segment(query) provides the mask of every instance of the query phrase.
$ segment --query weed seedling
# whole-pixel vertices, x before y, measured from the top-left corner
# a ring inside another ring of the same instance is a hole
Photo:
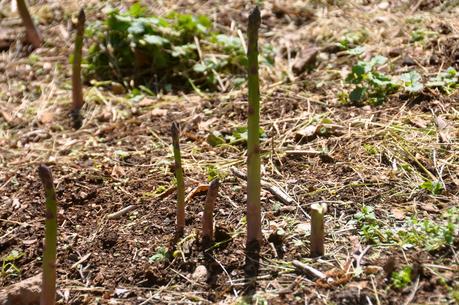
[[[261,218],[260,195],[261,188],[260,155],[260,138],[259,134],[260,126],[260,96],[259,85],[258,62],[258,32],[261,22],[260,12],[257,6],[249,16],[248,31],[248,128],[247,175],[247,246],[253,244],[253,248],[258,248],[262,238],[261,227]]]
[[[39,48],[41,46],[42,42],[42,38],[32,19],[26,4],[25,0],[17,0],[17,7],[21,18],[24,25],[26,29],[26,33],[27,39],[31,45],[35,48]]]
[[[177,201],[176,224],[176,236],[179,237],[183,236],[184,232],[185,224],[185,195],[184,174],[182,166],[180,146],[179,143],[179,123],[173,122],[171,129],[172,137],[173,149],[175,164],[175,176],[177,183]]]
[[[49,168],[41,164],[38,169],[38,173],[43,185],[45,191],[46,205],[45,236],[43,259],[43,273],[42,286],[41,305],[55,305],[56,285],[56,263],[57,241],[57,201],[51,172]]]
[[[85,23],[86,17],[83,9],[81,9],[78,16],[78,20],[76,28],[77,32],[76,33],[74,51],[73,55],[72,74],[72,107],[71,116],[73,121],[73,125],[75,129],[79,129],[82,124],[82,117],[80,111],[84,103],[83,97],[83,93],[81,77],[81,71],[82,53],[84,33]]]
[[[391,276],[391,281],[392,285],[396,288],[401,289],[405,287],[412,282],[412,273],[413,269],[409,266],[405,266],[403,269],[397,272],[393,272]]]

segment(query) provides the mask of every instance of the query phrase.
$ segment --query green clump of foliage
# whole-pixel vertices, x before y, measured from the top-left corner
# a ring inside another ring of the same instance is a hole
[[[382,104],[385,100],[387,95],[396,91],[399,86],[390,76],[384,74],[377,69],[387,62],[387,58],[380,56],[376,56],[367,61],[358,61],[358,63],[352,67],[351,71],[346,78],[346,82],[355,86],[355,87],[348,95],[349,102],[353,104],[362,104],[366,101],[371,104],[375,105]]]
[[[156,249],[156,253],[150,257],[149,258],[149,263],[163,262],[168,260],[170,255],[167,248],[162,246],[160,246]]]
[[[427,219],[419,219],[415,216],[407,219],[401,227],[395,227],[386,229],[387,225],[377,218],[373,208],[369,206],[363,206],[359,212],[354,216],[359,233],[367,242],[374,244],[384,243],[387,244],[398,245],[406,249],[416,247],[421,247],[427,251],[436,251],[446,246],[453,245],[455,237],[458,235],[459,225],[459,217],[457,208],[449,209],[443,216],[442,221],[435,221]]]
[[[422,189],[428,190],[432,195],[437,195],[441,194],[444,189],[443,184],[439,181],[424,181],[419,187]]]
[[[452,67],[450,67],[444,71],[441,71],[437,76],[430,78],[426,85],[428,87],[438,88],[448,94],[452,94],[455,90],[459,88],[459,73]]]
[[[16,276],[20,275],[20,269],[15,265],[15,261],[21,258],[21,257],[25,254],[16,250],[12,250],[7,256],[2,257],[2,264],[0,272],[0,277]]]
[[[157,91],[162,89],[167,90],[189,90],[195,88],[207,90],[214,90],[228,88],[242,84],[245,79],[247,59],[242,41],[237,37],[230,36],[215,30],[210,19],[205,16],[197,16],[172,12],[164,16],[152,16],[147,14],[147,10],[139,4],[134,4],[125,12],[115,9],[109,12],[106,19],[92,24],[87,31],[87,35],[93,41],[86,59],[85,70],[86,77],[101,80],[114,80],[129,88],[143,86]],[[261,55],[263,63],[273,63],[273,52],[268,45]]]
[[[391,278],[391,282],[394,287],[397,288],[401,289],[405,287],[412,282],[412,274],[413,270],[411,266],[405,266],[405,267],[400,270],[401,271],[394,272],[392,273]]]
[[[345,92],[340,94],[340,98],[344,103],[348,103],[356,105],[362,105],[366,103],[372,105],[379,105],[383,103],[390,94],[402,91],[410,95],[414,95],[423,91],[425,87],[438,88],[442,91],[448,94],[452,94],[459,86],[459,74],[455,69],[451,67],[444,71],[440,72],[437,76],[430,78],[427,82],[423,83],[422,77],[418,72],[413,70],[397,76],[381,73],[380,68],[387,63],[387,58],[379,55],[367,61],[359,61],[352,67],[351,71],[345,79],[346,83],[350,84],[354,87],[349,93]],[[355,55],[360,56],[362,51],[358,47],[349,50],[351,55]]]

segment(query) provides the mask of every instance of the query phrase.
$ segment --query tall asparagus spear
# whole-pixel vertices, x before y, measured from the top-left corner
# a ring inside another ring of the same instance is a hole
[[[181,156],[179,141],[179,124],[175,122],[172,125],[171,129],[173,145],[173,149],[175,162],[175,175],[177,182],[177,207],[176,218],[177,216],[176,225],[176,236],[179,237],[183,236],[184,232],[185,224],[185,194],[184,175],[182,167]]]
[[[57,201],[51,172],[49,168],[44,165],[40,165],[38,169],[38,173],[43,185],[45,191],[46,203],[45,239],[42,267],[43,269],[42,292],[40,305],[55,305],[56,285],[56,263],[57,241]]]
[[[17,2],[17,7],[21,18],[24,25],[26,29],[26,33],[27,39],[31,44],[34,48],[38,48],[41,46],[42,42],[42,38],[32,19],[27,7],[25,0],[16,0]]]
[[[249,16],[248,29],[248,97],[249,102],[248,109],[248,146],[247,169],[247,245],[251,244],[255,242],[259,246],[261,239],[261,219],[260,196],[261,183],[260,162],[259,128],[260,114],[260,97],[259,86],[258,63],[258,32],[261,21],[260,10],[256,6]]]
[[[81,9],[78,16],[78,22],[76,28],[77,31],[76,34],[74,50],[74,55],[72,69],[72,108],[71,115],[73,123],[75,129],[79,129],[82,124],[82,117],[80,111],[84,103],[81,76],[81,70],[82,52],[84,33],[85,21],[86,17],[83,9]]]
[[[204,248],[209,246],[214,237],[213,234],[213,214],[216,200],[218,193],[219,184],[219,180],[215,179],[210,183],[205,203],[203,216],[202,221],[202,243]]]

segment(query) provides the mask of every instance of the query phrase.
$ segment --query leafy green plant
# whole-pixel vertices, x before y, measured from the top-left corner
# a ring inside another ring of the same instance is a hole
[[[149,263],[163,262],[167,260],[168,260],[169,255],[168,250],[166,247],[161,246],[156,249],[156,253],[149,258]]]
[[[177,90],[187,90],[195,88],[213,90],[227,88],[245,78],[244,73],[247,62],[243,45],[239,38],[227,35],[216,31],[208,17],[173,12],[161,17],[148,15],[146,9],[139,4],[135,4],[125,13],[115,9],[108,13],[106,20],[92,24],[86,33],[93,41],[86,63],[86,77],[95,78],[100,80],[112,79],[129,87],[133,80],[135,88],[142,85],[155,91],[162,89]],[[266,53],[262,57],[271,59],[264,62],[272,61],[273,53]],[[268,48],[264,49],[269,52]]]
[[[18,276],[20,273],[20,269],[15,265],[15,261],[21,258],[24,254],[16,250],[12,250],[8,256],[2,257],[2,266],[0,271],[0,275],[1,277],[14,276]]]
[[[383,223],[377,219],[373,208],[368,206],[363,206],[360,212],[356,213],[354,217],[361,236],[369,243],[387,243],[401,246],[403,248],[408,249],[416,246],[420,246],[427,251],[434,251],[453,244],[455,238],[458,234],[459,224],[458,208],[449,209],[443,216],[443,220],[437,222],[427,219],[419,219],[415,216],[409,218],[404,222],[402,227],[387,228],[387,224]]]
[[[412,282],[412,272],[413,270],[411,266],[405,266],[404,268],[399,271],[395,272],[392,273],[391,278],[391,282],[394,287],[397,288],[401,289],[405,287]]]
[[[354,218],[356,219],[359,228],[359,232],[368,242],[373,243],[377,243],[385,241],[386,237],[382,231],[380,224],[375,215],[373,207],[364,205],[359,212],[355,214]]]
[[[395,92],[399,85],[390,77],[378,71],[378,67],[382,66],[387,62],[387,58],[380,56],[376,56],[367,61],[360,61],[355,65],[353,66],[351,71],[346,78],[346,82],[354,85],[355,88],[349,93],[348,98],[349,102],[353,104],[362,104],[367,101],[368,103],[376,105],[384,102],[388,94]]]
[[[414,71],[410,71],[410,72],[400,75],[400,78],[401,84],[405,90],[411,93],[419,92],[423,90],[424,86],[422,83],[422,78],[420,74],[418,72]]]
[[[424,181],[419,187],[422,189],[428,190],[432,195],[439,195],[444,190],[443,183],[439,181]]]
[[[438,88],[450,95],[452,93],[459,88],[459,74],[453,67],[449,67],[447,70],[440,72],[437,76],[430,78],[426,85],[428,87]]]

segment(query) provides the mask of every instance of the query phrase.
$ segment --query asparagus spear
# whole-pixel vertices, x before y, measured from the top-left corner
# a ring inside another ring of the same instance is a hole
[[[45,236],[45,240],[42,266],[43,270],[41,305],[55,305],[56,285],[56,269],[57,235],[57,201],[51,172],[49,168],[44,165],[40,165],[38,169],[38,173],[43,185],[45,191],[46,205]]]
[[[176,233],[177,237],[183,236],[184,232],[185,224],[185,194],[184,175],[182,167],[181,156],[179,141],[179,124],[175,122],[172,125],[171,129],[173,145],[173,149],[175,162],[175,175],[177,182],[177,211],[176,215],[177,219],[176,226]]]
[[[81,76],[81,72],[82,52],[84,33],[85,21],[86,17],[83,9],[81,9],[78,16],[78,21],[76,29],[77,30],[76,35],[75,41],[73,62],[72,69],[72,108],[71,115],[73,123],[75,129],[79,129],[82,124],[82,117],[80,111],[84,103]]]
[[[16,0],[17,2],[17,7],[21,18],[24,25],[26,29],[26,33],[27,39],[31,44],[34,48],[38,48],[41,46],[42,42],[42,38],[32,19],[27,7],[25,0]]]
[[[256,6],[249,16],[248,29],[248,98],[249,102],[248,109],[248,146],[247,169],[247,245],[251,244],[255,241],[258,246],[261,241],[261,219],[260,196],[261,183],[260,162],[259,128],[260,114],[260,97],[259,86],[258,63],[258,32],[261,21],[260,10]]]

